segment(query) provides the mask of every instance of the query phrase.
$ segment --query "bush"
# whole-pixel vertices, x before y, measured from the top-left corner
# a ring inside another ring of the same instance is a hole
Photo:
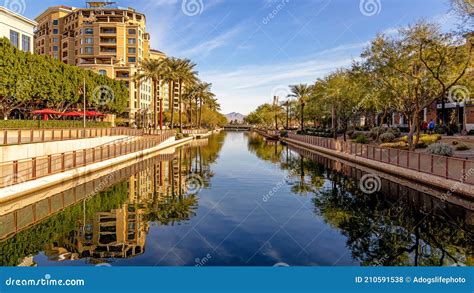
[[[368,142],[368,140],[366,136],[362,134],[359,134],[355,139],[354,141],[357,143],[363,144],[367,144]]]
[[[177,140],[185,138],[184,137],[183,133],[177,133],[175,137],[176,139]]]
[[[453,156],[454,151],[452,147],[447,144],[439,142],[437,143],[436,143],[429,145],[427,151],[432,154],[450,157]]]
[[[0,120],[0,129],[38,129],[61,128],[83,128],[83,120],[50,120],[46,121],[38,120]],[[86,121],[86,127],[91,128],[104,128],[111,127],[111,123],[106,122]]]
[[[470,147],[463,143],[460,144],[459,143],[456,147],[457,152],[458,151],[462,151],[469,150],[470,148]]]
[[[371,129],[369,134],[373,139],[377,138],[378,134],[380,130],[380,127],[375,127]]]
[[[422,134],[420,138],[419,142],[422,142],[428,145],[432,144],[442,139],[441,135],[437,134],[430,135],[426,134]],[[408,136],[404,136],[401,140],[405,142],[408,142]],[[416,136],[414,136],[413,138],[414,142],[416,140]]]
[[[280,132],[280,136],[283,137],[288,137],[288,131],[285,130],[281,130]]]
[[[400,137],[401,133],[401,130],[397,127],[392,127],[388,129],[387,132],[388,133],[392,133],[394,136],[396,138]]]
[[[383,143],[379,145],[380,147],[385,148],[393,148],[407,150],[408,148],[408,146],[406,142],[401,141],[399,142],[387,143]]]
[[[436,134],[440,134],[442,135],[446,133],[447,131],[445,127],[444,126],[436,125],[434,131]]]
[[[381,142],[386,143],[393,142],[395,139],[395,135],[391,132],[390,131],[382,134],[381,134],[379,138]]]

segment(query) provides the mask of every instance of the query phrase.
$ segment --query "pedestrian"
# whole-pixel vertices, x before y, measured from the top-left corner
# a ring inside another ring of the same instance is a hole
[[[427,133],[428,125],[427,121],[425,119],[422,124],[422,129],[424,134],[425,134]]]
[[[435,121],[432,119],[431,119],[428,125],[429,133],[430,134],[434,134],[435,125],[436,125]]]

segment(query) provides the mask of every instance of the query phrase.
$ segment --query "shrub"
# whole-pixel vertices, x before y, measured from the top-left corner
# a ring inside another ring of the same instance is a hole
[[[381,134],[379,138],[381,142],[385,143],[392,142],[395,140],[395,135],[391,132],[387,132],[382,134]]]
[[[427,151],[432,154],[450,157],[454,155],[453,154],[454,152],[452,147],[445,143],[437,142],[439,143],[434,143],[428,146],[428,147]]]
[[[401,130],[397,127],[392,127],[388,129],[387,133],[392,133],[396,139],[397,138],[400,137],[401,133]]]
[[[446,128],[444,126],[436,125],[434,131],[435,133],[440,134],[441,134],[441,135],[446,133]]]
[[[175,137],[176,139],[177,140],[185,138],[184,137],[183,133],[177,133]]]
[[[456,147],[457,152],[458,151],[462,151],[469,150],[470,148],[470,147],[463,143],[460,144],[459,143]]]
[[[357,143],[365,144],[368,143],[368,140],[366,136],[362,134],[359,134],[355,139],[354,141]]]
[[[379,145],[380,147],[385,148],[389,148],[404,149],[408,149],[408,146],[406,142],[401,141],[399,142],[387,143],[383,143]]]
[[[442,139],[441,135],[437,134],[430,135],[426,134],[422,134],[420,138],[419,142],[422,142],[428,145],[432,144]],[[401,140],[405,142],[408,142],[408,136],[404,136]],[[413,139],[416,140],[416,136],[414,136]]]
[[[380,127],[375,127],[371,129],[369,134],[373,139],[377,138],[378,135],[380,130]]]

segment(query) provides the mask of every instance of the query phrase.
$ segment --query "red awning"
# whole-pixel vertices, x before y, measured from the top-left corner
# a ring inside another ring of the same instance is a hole
[[[43,115],[61,115],[64,113],[60,112],[50,109],[43,109],[41,110],[36,110],[31,112],[32,114]]]
[[[86,116],[91,117],[101,117],[106,116],[105,114],[95,111],[86,111]]]
[[[84,116],[84,112],[73,111],[71,112],[63,113],[62,116],[69,117],[80,117]]]

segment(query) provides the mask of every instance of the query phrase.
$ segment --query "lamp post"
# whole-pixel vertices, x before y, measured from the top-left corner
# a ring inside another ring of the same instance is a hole
[[[86,126],[86,80],[84,76],[83,83],[83,127],[85,130]]]

